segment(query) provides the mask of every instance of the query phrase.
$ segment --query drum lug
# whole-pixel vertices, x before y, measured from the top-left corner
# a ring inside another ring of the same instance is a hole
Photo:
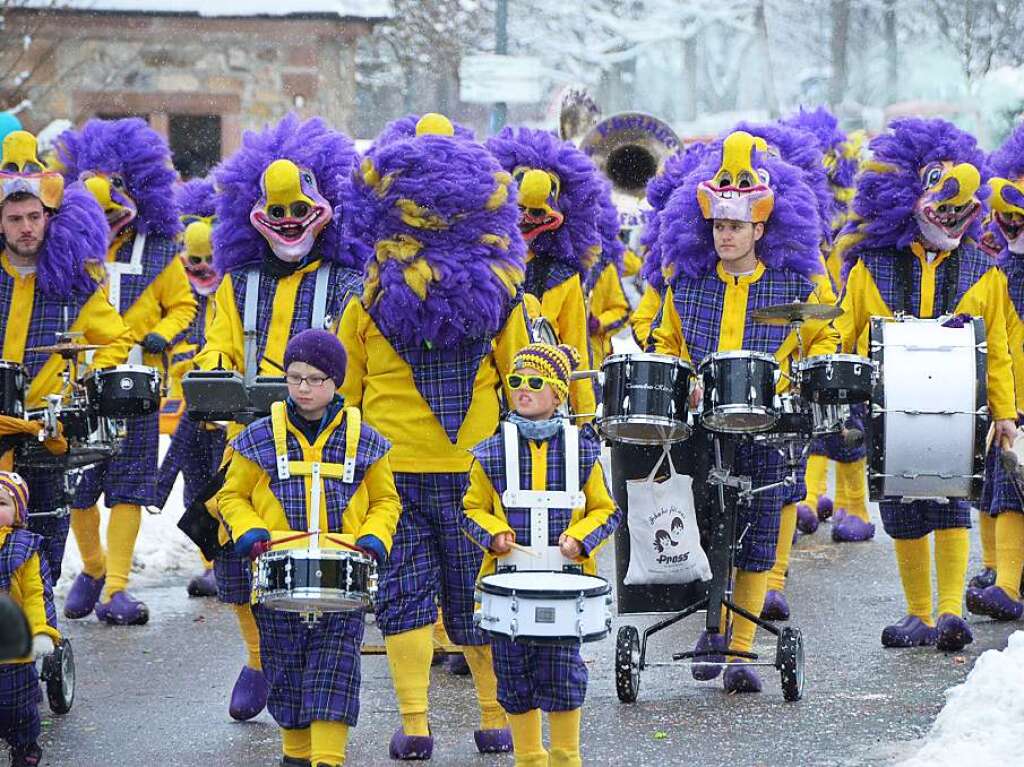
[[[576,630],[577,638],[582,644],[583,638],[583,625],[581,620],[576,620]]]
[[[515,642],[518,634],[518,624],[517,619],[513,618],[510,623],[510,635],[511,641]]]
[[[511,612],[517,614],[519,610],[519,605],[517,596],[514,592],[511,599],[510,608]]]
[[[583,614],[585,607],[585,598],[582,592],[578,594],[576,602],[576,610],[578,614]]]

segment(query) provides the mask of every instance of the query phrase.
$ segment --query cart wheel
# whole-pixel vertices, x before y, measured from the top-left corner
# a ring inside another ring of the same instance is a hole
[[[801,699],[805,680],[804,667],[804,646],[801,631],[797,628],[787,627],[782,629],[778,637],[776,661],[775,666],[780,671],[783,694],[786,701],[797,701]]]
[[[633,625],[621,626],[618,632],[616,642],[615,668],[616,672],[616,689],[619,700],[625,703],[634,703],[637,699],[640,683],[640,644],[638,631]]]
[[[47,695],[50,708],[55,714],[62,715],[69,712],[73,704],[75,693],[75,668],[74,657],[71,644],[68,639],[63,639],[51,655],[47,656],[43,662],[42,678],[45,682]]]

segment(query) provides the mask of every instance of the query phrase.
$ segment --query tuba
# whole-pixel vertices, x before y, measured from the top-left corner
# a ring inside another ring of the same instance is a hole
[[[661,168],[667,158],[682,149],[682,142],[669,125],[656,117],[641,112],[623,112],[611,116],[599,122],[588,131],[578,146],[594,161],[598,168],[612,184],[612,198],[620,214],[620,225],[624,235],[642,225],[642,206],[645,202],[647,183]]]

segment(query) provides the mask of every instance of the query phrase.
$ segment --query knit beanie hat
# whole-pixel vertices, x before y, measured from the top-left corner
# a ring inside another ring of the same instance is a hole
[[[26,523],[29,498],[29,491],[27,483],[19,474],[12,472],[0,471],[0,489],[9,493],[13,500],[15,508],[14,526],[22,526]]]
[[[556,346],[542,343],[532,343],[520,350],[515,356],[513,362],[513,368],[517,370],[531,367],[556,382],[552,385],[563,401],[567,398],[571,373],[579,366],[580,358],[578,351],[573,347],[566,345],[560,345]]]
[[[297,334],[290,339],[286,347],[284,357],[284,367],[286,371],[292,362],[303,362],[319,369],[328,377],[333,380],[336,386],[341,386],[345,376],[347,357],[343,346],[336,336],[324,330],[318,329],[307,329]]]

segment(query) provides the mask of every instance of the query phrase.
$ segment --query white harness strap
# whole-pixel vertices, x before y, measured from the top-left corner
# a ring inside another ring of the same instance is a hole
[[[250,387],[254,382],[258,372],[257,367],[258,363],[257,358],[258,347],[257,340],[256,315],[259,295],[260,275],[260,267],[253,267],[247,273],[243,312],[244,358],[245,365],[244,380],[246,388]]]
[[[117,312],[122,313],[122,309],[120,305],[121,293],[121,275],[137,276],[143,274],[143,255],[146,239],[146,234],[135,234],[129,263],[117,262],[104,262],[108,279],[108,293],[110,302]]]
[[[509,422],[502,423],[506,473],[506,489],[502,495],[502,503],[505,508],[530,508],[530,535],[528,545],[542,556],[534,557],[515,550],[501,560],[501,564],[513,565],[519,570],[561,570],[563,565],[573,563],[562,556],[558,546],[549,546],[549,509],[556,508],[574,509],[585,505],[585,495],[580,491],[579,476],[579,430],[566,419],[563,423],[566,490],[522,490],[519,467],[519,438],[517,426]]]
[[[310,327],[316,329],[325,329],[327,294],[331,266],[325,262],[318,268],[315,279],[313,309]]]

